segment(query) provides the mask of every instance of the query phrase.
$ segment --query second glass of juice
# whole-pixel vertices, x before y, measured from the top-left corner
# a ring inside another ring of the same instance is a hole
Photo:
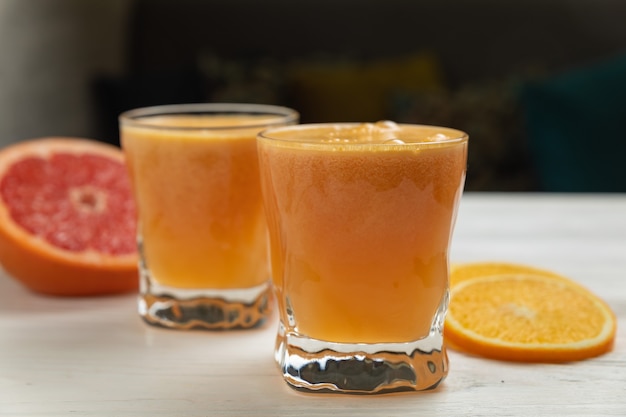
[[[465,179],[468,137],[464,132],[449,128],[381,122],[375,124],[313,124],[270,129],[261,133],[258,142],[262,185],[268,219],[273,280],[277,296],[280,320],[274,356],[288,384],[300,390],[358,393],[376,393],[400,390],[422,390],[436,387],[448,373],[448,361],[443,341],[443,323],[448,303],[448,252],[457,210]]]
[[[266,238],[266,227],[260,187],[256,141],[256,133],[268,127],[295,124],[299,116],[293,109],[267,105],[206,103],[149,107],[128,111],[120,116],[121,141],[132,181],[138,213],[138,242],[140,258],[140,278],[139,313],[148,324],[181,329],[199,328],[214,329],[247,328],[260,325],[270,312],[272,295],[270,290]]]

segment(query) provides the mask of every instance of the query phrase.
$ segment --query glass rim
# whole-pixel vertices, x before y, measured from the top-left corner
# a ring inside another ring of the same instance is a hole
[[[188,103],[186,104],[173,104],[150,106],[136,108],[122,112],[118,117],[120,126],[130,126],[148,129],[188,131],[201,130],[218,130],[264,128],[276,125],[292,124],[298,121],[300,116],[299,112],[289,107],[267,104],[243,103]],[[204,126],[200,125],[188,126],[156,124],[142,121],[153,117],[162,116],[174,116],[176,115],[259,115],[276,116],[269,121],[259,122],[242,123],[235,125],[230,124],[220,125],[215,124]]]
[[[327,147],[359,147],[368,146],[383,147],[416,146],[423,147],[449,145],[466,142],[469,140],[469,135],[464,131],[454,128],[433,125],[414,123],[397,123],[398,128],[406,128],[425,129],[432,130],[435,135],[438,132],[454,132],[454,136],[439,140],[429,141],[410,141],[402,143],[392,142],[395,138],[391,139],[387,142],[324,142],[321,135],[296,137],[292,137],[288,138],[275,136],[276,133],[288,130],[302,132],[309,130],[327,129],[331,128],[338,132],[345,130],[353,129],[368,123],[346,122],[330,122],[326,123],[308,123],[286,126],[268,127],[257,134],[258,139],[272,142],[288,144],[289,143],[304,146]]]

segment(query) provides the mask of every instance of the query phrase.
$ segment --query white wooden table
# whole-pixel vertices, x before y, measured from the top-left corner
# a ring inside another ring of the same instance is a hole
[[[520,262],[554,270],[583,283],[608,302],[620,320],[615,350],[601,357],[577,363],[554,365],[526,365],[493,361],[450,351],[451,372],[442,386],[435,391],[368,396],[305,394],[287,388],[272,360],[275,319],[261,330],[228,332],[179,332],[148,327],[137,316],[134,295],[84,299],[46,298],[31,293],[0,273],[0,416],[8,416],[316,416],[448,416],[461,415],[528,416],[626,416],[626,195],[467,194],[463,197],[451,256],[454,262],[493,260]]]

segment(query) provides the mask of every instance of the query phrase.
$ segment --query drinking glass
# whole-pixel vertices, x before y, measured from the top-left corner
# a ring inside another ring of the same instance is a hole
[[[443,341],[443,325],[448,303],[449,248],[458,206],[465,179],[468,137],[463,131],[441,127],[379,122],[375,124],[335,123],[309,124],[266,129],[258,138],[262,188],[269,228],[272,274],[280,318],[275,350],[275,358],[287,383],[299,390],[359,393],[377,393],[402,390],[424,390],[436,387],[448,373],[448,360]]]
[[[150,107],[131,110],[120,115],[121,141],[129,170],[138,212],[138,247],[140,259],[140,276],[139,313],[147,323],[177,329],[203,328],[212,329],[248,328],[260,325],[271,311],[272,299],[266,241],[267,230],[261,197],[256,144],[256,134],[267,127],[294,124],[298,119],[298,113],[291,109],[277,106],[233,103],[201,103]]]

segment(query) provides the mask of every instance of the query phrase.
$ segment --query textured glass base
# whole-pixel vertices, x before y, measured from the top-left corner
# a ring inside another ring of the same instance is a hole
[[[370,394],[400,391],[413,391],[434,389],[444,380],[448,372],[448,360],[441,334],[435,333],[426,338],[413,342],[401,343],[355,344],[332,343],[316,340],[285,332],[281,323],[276,342],[275,357],[288,384],[297,390],[324,392],[334,392],[358,394]]]
[[[217,290],[201,289],[195,290],[183,289],[161,286],[154,284],[147,269],[140,268],[141,285],[138,303],[138,312],[146,322],[152,325],[176,329],[204,329],[219,330],[253,328],[262,324],[270,313],[272,305],[272,295],[270,282],[251,288],[227,290],[221,289]]]

